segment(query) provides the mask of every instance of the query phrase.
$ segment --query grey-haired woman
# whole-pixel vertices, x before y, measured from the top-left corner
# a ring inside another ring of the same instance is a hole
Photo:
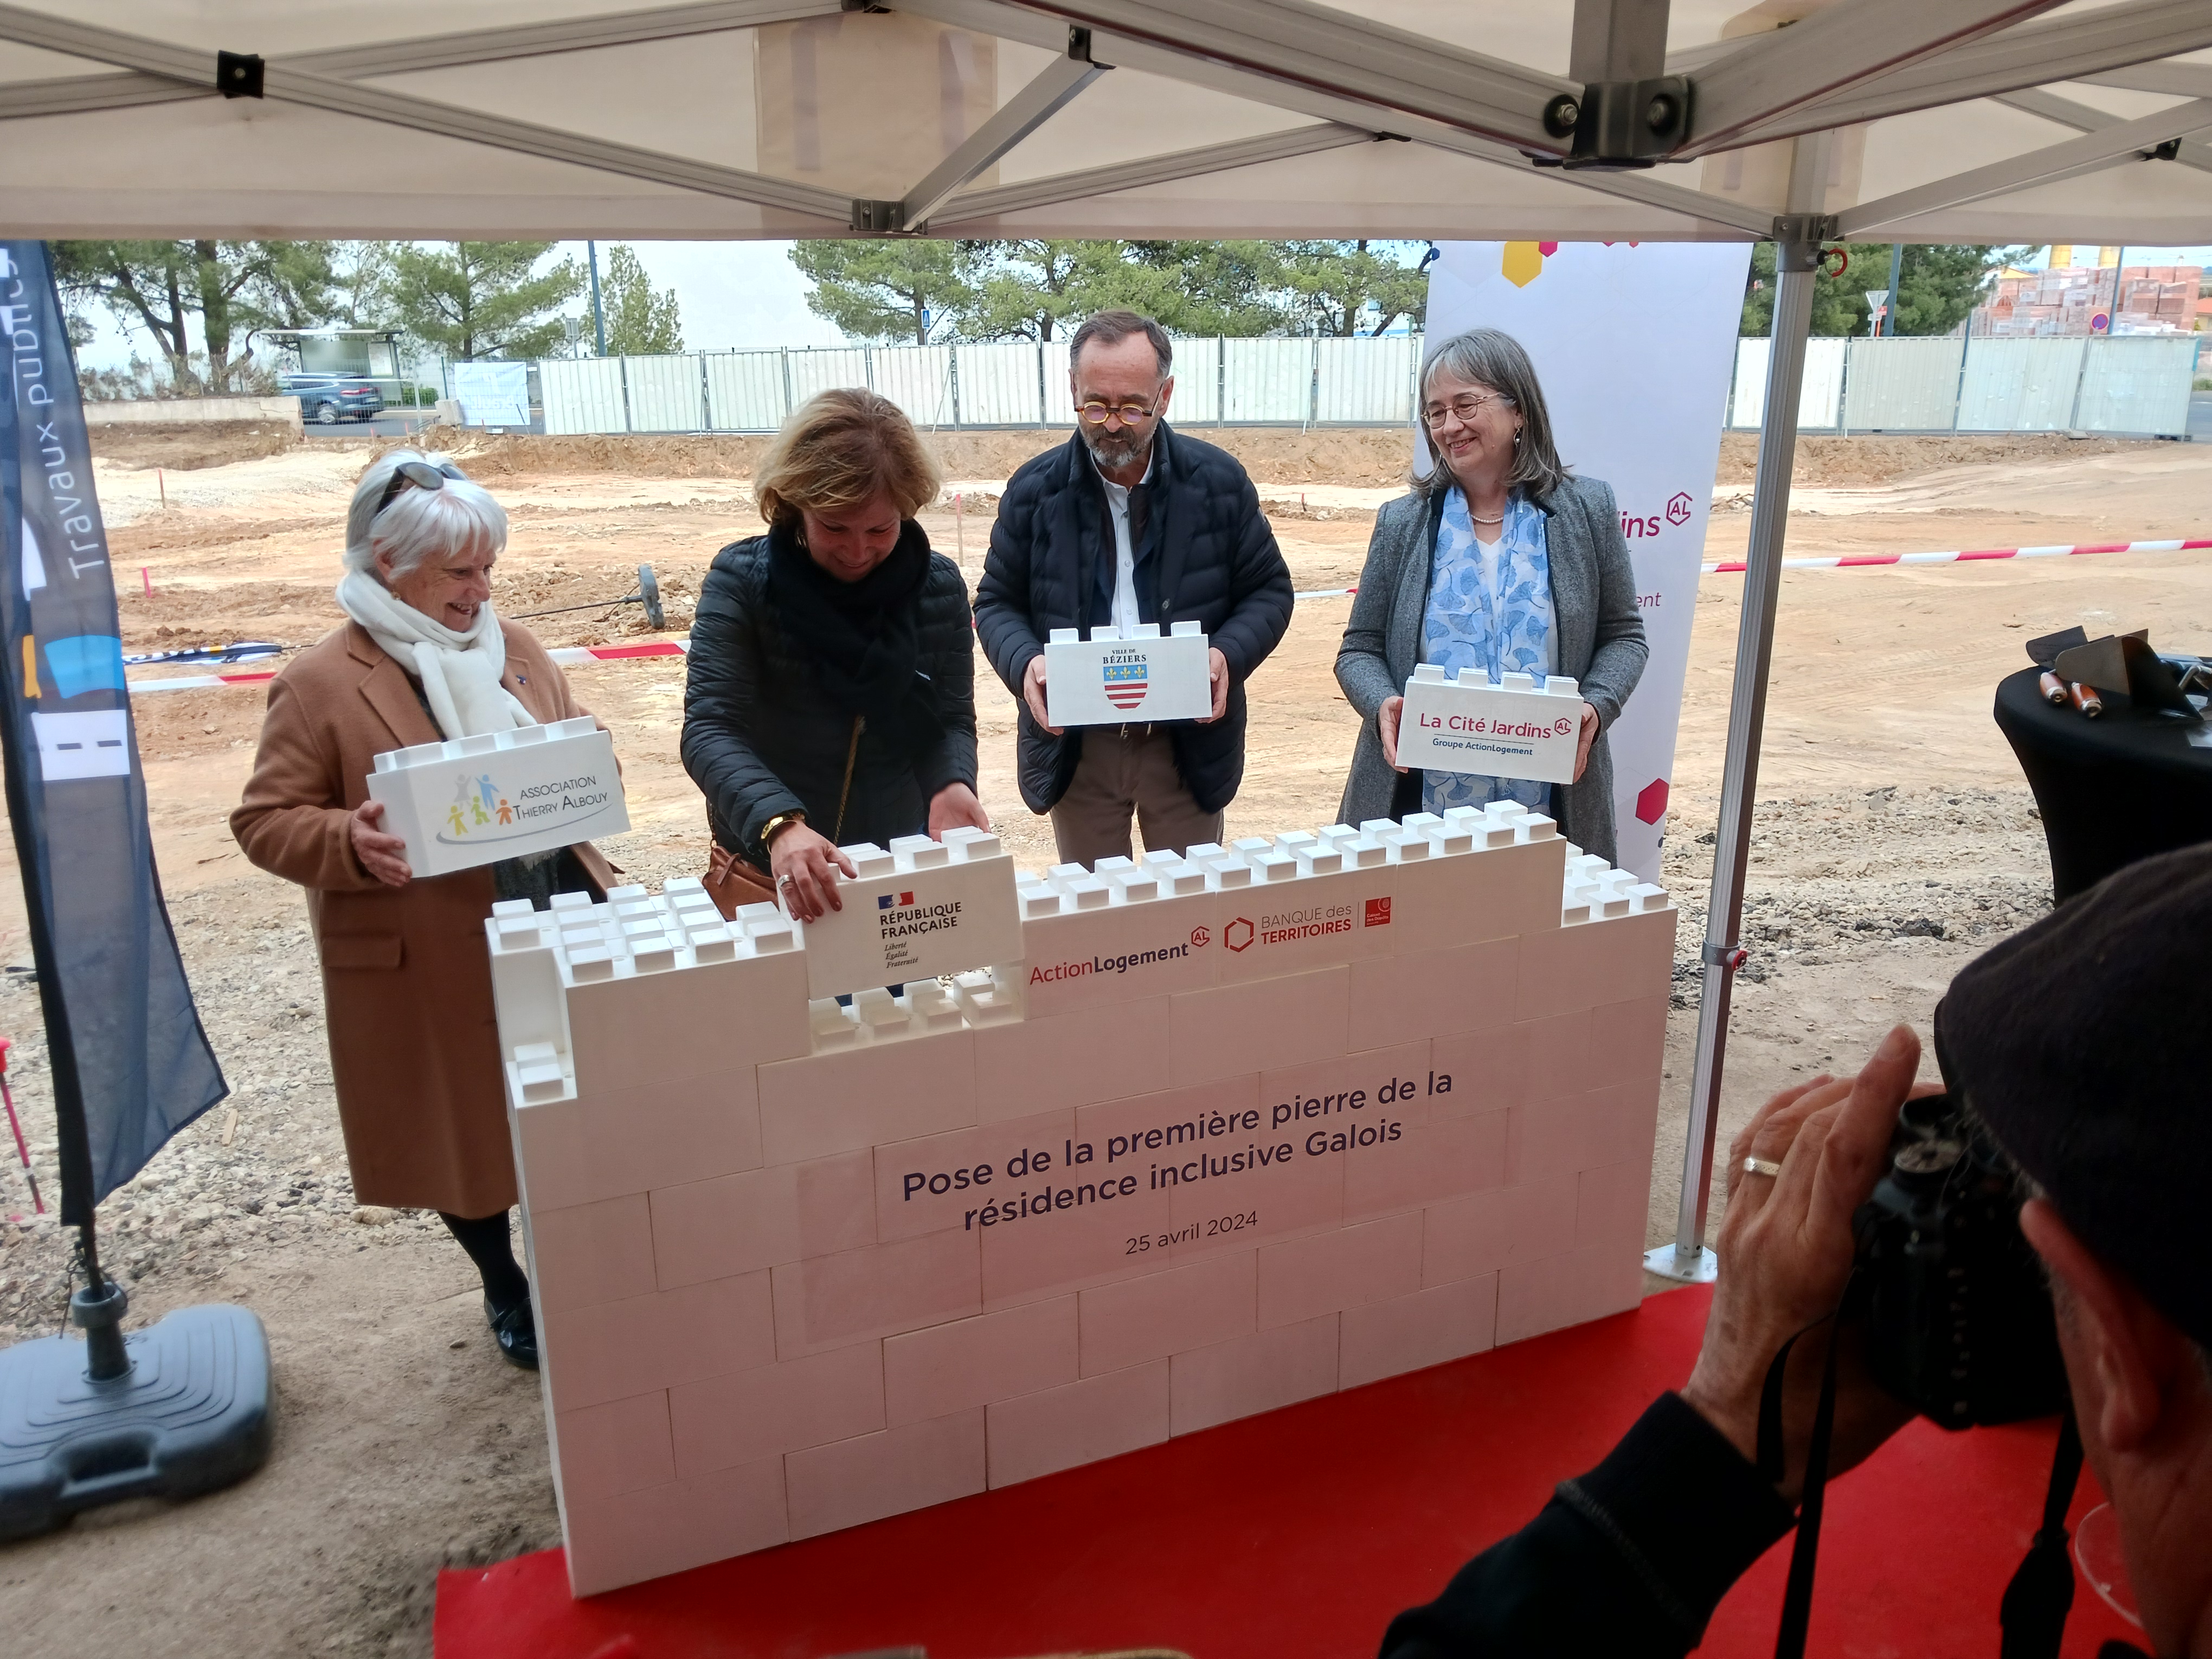
[[[1451,337],[1431,349],[1420,374],[1420,410],[1434,461],[1408,494],[1381,508],[1336,665],[1337,680],[1364,720],[1339,814],[1345,823],[1511,799],[1557,817],[1563,835],[1610,860],[1615,856],[1612,763],[1605,736],[1636,686],[1648,656],[1632,569],[1611,487],[1568,472],[1555,449],[1540,386],[1525,349],[1510,336],[1486,327]],[[1574,678],[1584,699],[1575,781],[1564,786],[1449,772],[1408,773],[1396,763],[1402,687],[1419,663]]]
[[[530,898],[542,908],[556,890],[605,891],[613,872],[590,844],[431,878],[416,877],[365,787],[378,752],[584,715],[562,672],[528,630],[492,614],[490,573],[507,537],[505,511],[446,457],[395,449],[372,464],[354,494],[337,599],[350,621],[295,657],[272,684],[255,764],[230,827],[249,860],[304,888],[321,966],[333,1080],[355,1195],[363,1205],[435,1209],[481,1272],[487,1317],[501,1354],[518,1365],[536,1366],[536,1333],[527,1279],[513,1255],[508,1212],[518,1197],[483,924],[497,898]]]

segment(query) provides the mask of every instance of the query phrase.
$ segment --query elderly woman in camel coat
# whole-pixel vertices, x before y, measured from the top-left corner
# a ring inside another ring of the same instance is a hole
[[[253,771],[230,824],[252,863],[304,886],[322,969],[334,1080],[355,1194],[363,1204],[436,1209],[483,1273],[488,1319],[505,1357],[534,1367],[537,1345],[526,1279],[513,1257],[507,1212],[517,1198],[483,922],[498,898],[528,897],[543,908],[556,891],[605,891],[612,871],[590,844],[430,878],[412,877],[401,839],[383,832],[365,783],[379,752],[586,714],[544,648],[527,630],[492,615],[489,574],[506,538],[506,516],[495,501],[444,458],[402,450],[380,458],[362,479],[352,504],[339,600],[350,621],[296,658],[273,684]]]

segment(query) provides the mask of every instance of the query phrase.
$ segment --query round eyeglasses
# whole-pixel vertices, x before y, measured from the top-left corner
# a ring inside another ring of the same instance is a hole
[[[1124,426],[1133,426],[1153,416],[1156,410],[1134,403],[1110,405],[1097,399],[1081,404],[1079,411],[1085,422],[1094,425],[1103,425],[1109,416],[1117,416]]]
[[[1431,430],[1441,427],[1448,416],[1456,417],[1463,425],[1469,424],[1493,403],[1510,407],[1515,406],[1515,399],[1502,393],[1492,392],[1486,394],[1468,394],[1454,398],[1448,404],[1429,405],[1422,410],[1422,421]]]

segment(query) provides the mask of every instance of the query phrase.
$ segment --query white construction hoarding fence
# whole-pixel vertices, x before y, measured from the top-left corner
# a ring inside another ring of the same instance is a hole
[[[539,365],[548,434],[773,432],[793,409],[823,390],[848,386],[872,388],[896,404],[918,426],[943,428],[1038,428],[1073,424],[1066,343],[1064,339],[913,346],[864,346],[544,361]],[[1171,416],[1178,424],[1407,425],[1413,417],[1413,384],[1423,347],[1422,336],[1176,339]]]
[[[1967,338],[1962,336],[1811,339],[1807,345],[1799,416],[1799,429],[1810,432],[2007,433],[2068,431],[2179,437],[2186,434],[2199,337],[2177,335],[2124,337]],[[1770,343],[1762,337],[1739,340],[1729,424],[1736,429],[1760,426]]]
[[[806,398],[833,386],[868,386],[891,399],[921,427],[982,429],[1068,426],[1073,420],[1065,340],[911,346],[862,346],[544,361],[538,364],[548,434],[771,432]],[[2076,430],[2178,437],[2186,432],[2197,337],[2007,340],[1945,337],[1820,338],[1808,343],[1800,424],[1805,431],[2008,432]],[[1414,380],[1427,336],[1176,339],[1171,417],[1178,425],[1390,426],[1411,423]],[[1769,343],[1763,337],[1737,340],[1727,424],[1739,429],[1759,425]]]

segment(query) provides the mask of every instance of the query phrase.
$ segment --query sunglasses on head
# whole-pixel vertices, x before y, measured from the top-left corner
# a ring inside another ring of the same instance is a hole
[[[465,476],[450,462],[441,465],[419,460],[407,460],[398,464],[379,501],[376,511],[379,514],[389,506],[401,490],[410,485],[428,490],[442,489],[447,479],[462,480]]]

